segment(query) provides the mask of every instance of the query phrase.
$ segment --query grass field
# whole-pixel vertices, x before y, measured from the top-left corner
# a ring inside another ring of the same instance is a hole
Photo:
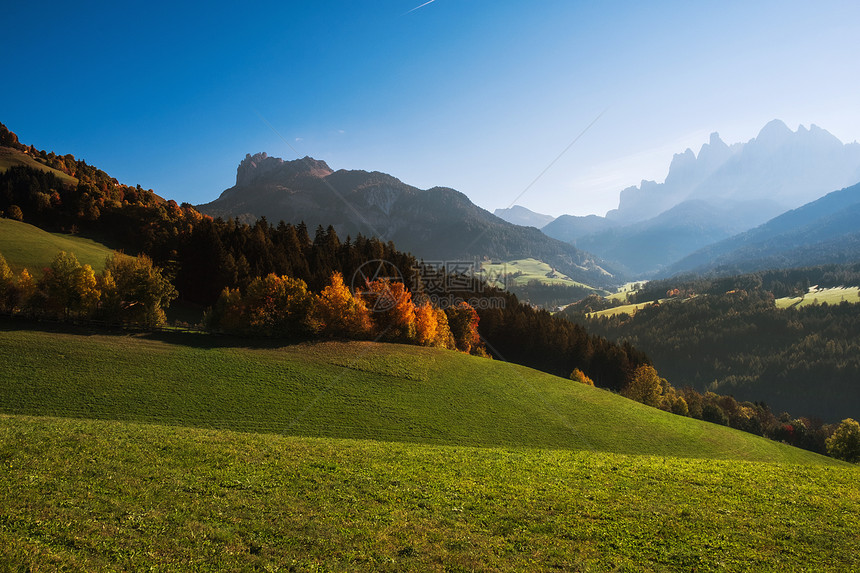
[[[627,295],[634,292],[646,284],[649,281],[636,281],[632,282],[629,282],[617,288],[616,292],[606,296],[607,299],[612,300],[617,300],[623,302],[627,300]]]
[[[63,172],[49,167],[37,161],[28,155],[12,148],[0,147],[0,173],[6,171],[9,167],[21,165],[52,173],[65,182],[74,185],[78,185],[78,179],[74,178]]]
[[[721,426],[670,414],[600,390],[520,366],[438,349],[366,342],[318,343],[266,348],[216,346],[235,342],[202,334],[190,334],[170,339],[121,335],[55,333],[23,330],[7,321],[0,324],[0,413],[118,420],[309,436],[482,446],[522,446],[626,453],[805,463],[832,463],[831,459]]]
[[[837,305],[844,302],[860,303],[860,287],[837,287],[820,289],[816,287],[811,287],[808,293],[801,297],[788,297],[776,299],[775,303],[778,308],[789,308],[794,307],[798,308],[806,306],[822,304]]]
[[[558,271],[553,269],[550,265],[534,258],[529,258],[502,262],[485,262],[481,264],[480,276],[493,286],[519,286],[524,285],[533,280],[549,285],[560,285],[584,287],[597,291],[588,285],[576,281]],[[506,278],[505,275],[512,275],[520,272],[519,276]]]
[[[589,314],[590,317],[613,316],[624,313],[632,315],[639,310],[654,303],[654,300],[640,303],[623,305],[595,312]],[[663,303],[666,299],[662,299],[656,302]]]
[[[41,276],[43,269],[47,267],[59,251],[73,252],[80,262],[92,266],[97,272],[102,270],[106,259],[113,251],[102,244],[92,240],[65,234],[49,233],[31,225],[9,219],[0,218],[0,252],[14,271],[19,273],[22,268],[27,268],[33,276]]]
[[[127,571],[131,570],[266,571],[849,571],[860,568],[860,472],[857,468],[655,457],[527,448],[478,448],[278,436],[113,422],[0,416],[0,569],[36,571]]]
[[[661,412],[601,390],[518,366],[443,350],[365,342],[331,342],[285,346],[202,335],[113,335],[82,330],[51,331],[8,320],[0,323],[0,570],[23,571],[727,571],[846,571],[860,568],[860,468],[724,427]]]

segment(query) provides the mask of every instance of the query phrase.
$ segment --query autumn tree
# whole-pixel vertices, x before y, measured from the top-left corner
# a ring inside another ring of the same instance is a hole
[[[14,285],[14,276],[4,257],[0,253],[0,310],[11,310],[11,306],[9,302]]]
[[[375,335],[382,339],[397,341],[408,341],[415,338],[415,307],[412,301],[411,294],[401,282],[392,281],[386,278],[367,282],[358,294],[371,314]]]
[[[203,323],[206,329],[212,331],[221,331],[231,333],[239,333],[248,329],[247,319],[243,316],[242,297],[239,289],[232,289],[225,286],[214,306],[204,314]]]
[[[362,338],[368,335],[372,327],[369,311],[361,298],[356,299],[343,281],[343,276],[339,271],[331,274],[330,284],[322,290],[315,302],[313,314],[313,318],[321,334],[330,337]]]
[[[477,312],[467,303],[462,301],[456,305],[449,307],[445,310],[448,319],[449,327],[453,336],[457,349],[467,353],[482,354],[483,348],[478,330],[479,318]]]
[[[176,290],[159,267],[155,266],[150,258],[144,255],[132,257],[119,253],[115,253],[107,259],[102,279],[109,273],[113,284],[111,294],[111,304],[116,305],[111,310],[116,311],[123,321],[132,322],[151,327],[163,324],[166,319],[164,311],[177,296]]]
[[[61,251],[55,257],[39,283],[40,289],[43,294],[46,309],[56,315],[68,316],[71,312],[81,316],[90,316],[97,306],[100,294],[97,288],[97,283],[94,271],[89,265],[81,265],[74,254]]]
[[[629,398],[650,406],[659,407],[663,388],[663,382],[657,373],[653,366],[645,364],[638,367],[635,371],[632,379],[627,387],[622,394]]]
[[[435,310],[427,300],[421,304],[416,306],[414,311],[415,317],[415,334],[417,343],[423,346],[432,346],[437,338],[437,331],[438,327],[437,316]]]
[[[586,375],[583,371],[578,368],[574,368],[570,376],[571,380],[590,386],[594,386],[594,383],[592,379]]]
[[[308,292],[306,283],[300,279],[296,279],[286,276],[279,276],[272,273],[263,278],[256,278],[248,287],[242,301],[248,325],[254,332],[266,335],[289,336],[305,336],[314,330],[311,314],[314,303],[314,296]]]
[[[15,285],[9,302],[11,311],[17,308],[27,307],[30,301],[35,295],[37,291],[37,287],[35,282],[26,267],[21,272]]]
[[[837,427],[833,434],[826,440],[827,453],[831,456],[852,463],[860,462],[860,423],[851,418],[843,420]]]
[[[436,331],[434,340],[431,346],[453,350],[456,350],[456,344],[452,333],[450,329],[447,315],[444,310],[435,307],[433,310],[436,318]]]

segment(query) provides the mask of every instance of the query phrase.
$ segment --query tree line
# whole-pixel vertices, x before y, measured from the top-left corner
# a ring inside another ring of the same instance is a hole
[[[97,320],[112,324],[135,324],[145,327],[161,326],[165,321],[165,310],[178,294],[173,286],[148,256],[130,257],[117,252],[108,258],[103,271],[97,274],[89,264],[81,265],[73,253],[59,252],[37,281],[25,267],[17,275],[13,273],[4,257],[0,253],[0,313],[21,313],[30,317],[45,317],[69,320]]]

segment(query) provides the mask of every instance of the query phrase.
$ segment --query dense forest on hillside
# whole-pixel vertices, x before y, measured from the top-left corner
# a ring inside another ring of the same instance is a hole
[[[781,309],[774,305],[774,294],[789,296],[805,292],[810,285],[831,286],[860,284],[859,265],[773,271],[735,277],[689,281],[654,281],[630,298],[635,301],[662,299],[661,303],[647,306],[635,313],[589,318],[585,313],[594,310],[585,302],[566,308],[565,315],[592,332],[619,342],[627,342],[647,352],[660,372],[676,385],[689,385],[698,390],[732,395],[741,400],[766,400],[774,410],[798,411],[830,421],[850,416],[856,417],[860,411],[860,337],[860,300],[833,305],[827,304]]]
[[[831,264],[797,268],[764,270],[753,273],[726,275],[716,274],[703,276],[689,275],[646,282],[628,296],[628,302],[635,303],[654,301],[669,296],[677,289],[683,295],[703,294],[718,295],[734,290],[760,290],[772,294],[774,298],[778,298],[802,295],[808,291],[810,286],[817,285],[823,288],[851,285],[860,285],[860,262],[851,264]]]
[[[56,155],[17,144],[35,158],[79,179],[78,186],[70,186],[50,173],[26,167],[12,167],[0,174],[0,212],[48,230],[71,232],[100,239],[131,255],[147,254],[166,274],[178,291],[180,300],[204,308],[214,305],[224,289],[247,289],[254,280],[268,275],[287,276],[304,281],[310,290],[320,293],[337,271],[349,285],[361,266],[371,261],[384,261],[392,273],[397,272],[411,292],[435,296],[442,306],[467,302],[476,309],[480,319],[480,333],[491,356],[567,377],[576,367],[586,372],[597,384],[617,391],[627,386],[637,366],[648,363],[647,357],[629,345],[620,346],[589,334],[583,328],[536,309],[520,304],[515,296],[493,288],[470,276],[449,276],[443,271],[423,266],[412,256],[397,250],[394,244],[360,236],[341,240],[332,228],[317,227],[312,238],[305,225],[270,224],[264,218],[251,225],[204,216],[190,205],[164,200],[150,190],[123,185],[103,172],[67,154],[60,162]],[[7,131],[3,141],[18,140]]]

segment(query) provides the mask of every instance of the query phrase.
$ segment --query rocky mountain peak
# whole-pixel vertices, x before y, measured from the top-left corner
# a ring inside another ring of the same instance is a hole
[[[325,177],[333,172],[325,162],[306,156],[304,158],[291,161],[285,161],[281,158],[269,157],[265,151],[253,155],[249,154],[241,161],[237,169],[236,187],[248,186],[261,178],[274,173],[284,177],[293,177],[300,174],[305,174],[318,177]]]

